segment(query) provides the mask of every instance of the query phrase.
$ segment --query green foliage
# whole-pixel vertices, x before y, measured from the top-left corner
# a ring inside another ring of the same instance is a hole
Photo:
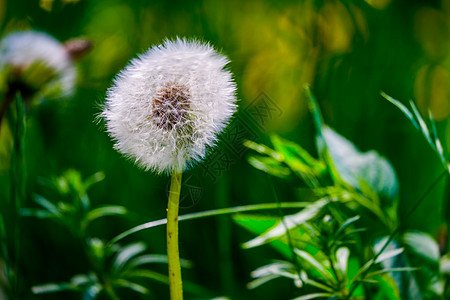
[[[90,200],[87,192],[91,186],[103,180],[105,175],[100,171],[83,180],[80,173],[74,170],[68,170],[62,176],[48,180],[43,180],[43,185],[48,187],[59,195],[60,200],[53,202],[39,195],[35,195],[34,200],[41,208],[23,208],[20,213],[24,216],[32,216],[45,219],[50,218],[62,224],[75,233],[85,236],[87,227],[94,221],[105,216],[124,215],[128,212],[124,206],[108,205],[92,209]]]
[[[397,107],[402,112],[418,131],[422,133],[429,145],[439,157],[440,161],[445,169],[449,169],[448,170],[450,174],[450,165],[447,159],[441,142],[437,134],[436,125],[434,121],[433,115],[431,111],[429,111],[429,120],[428,124],[423,118],[420,113],[413,101],[411,99],[409,102],[411,110],[406,107],[405,105],[386,94],[387,93],[382,92],[381,95],[387,100]]]
[[[280,277],[292,279],[302,295],[294,299],[314,299],[325,298],[348,299],[369,294],[376,299],[393,299],[442,296],[444,292],[438,269],[440,261],[439,246],[430,236],[422,232],[406,232],[401,236],[400,243],[405,246],[400,248],[393,238],[399,227],[395,218],[398,198],[398,182],[396,174],[390,162],[374,151],[362,153],[350,142],[327,126],[323,121],[316,101],[309,89],[306,90],[317,131],[316,141],[319,159],[315,159],[300,146],[277,137],[271,137],[275,149],[252,142],[246,142],[247,147],[259,153],[250,157],[249,162],[256,168],[269,174],[293,182],[286,174],[294,174],[315,192],[316,199],[308,203],[303,210],[295,214],[284,216],[274,224],[261,223],[258,216],[235,216],[234,221],[258,236],[243,244],[244,249],[269,244],[280,251],[290,261],[276,261],[255,270],[251,275],[256,279],[248,285],[254,288]],[[369,233],[360,228],[352,228],[361,216],[351,217],[355,213],[367,215],[374,214],[392,235],[375,243],[373,248],[360,244],[366,234],[373,237],[380,234],[371,225]],[[415,109],[417,124],[424,122]],[[272,170],[286,170],[282,176]],[[410,266],[415,265],[424,265],[420,270]],[[265,163],[266,158],[270,158],[270,168]],[[439,140],[435,137],[436,145],[440,144]],[[350,261],[360,261],[356,265]],[[425,274],[429,277],[423,280]],[[367,286],[361,290],[361,285]]]
[[[93,263],[98,269],[87,274],[81,274],[75,275],[68,283],[49,283],[33,287],[33,292],[39,294],[69,290],[82,292],[84,299],[94,299],[102,292],[109,294],[118,299],[116,292],[117,289],[126,288],[141,294],[148,294],[149,290],[139,282],[140,279],[145,279],[162,283],[168,284],[168,278],[167,276],[143,267],[145,265],[155,263],[167,264],[167,259],[166,255],[148,254],[145,253],[147,247],[141,242],[134,243],[123,246],[115,245],[112,247],[107,247],[100,239],[92,238],[87,241]],[[190,262],[182,259],[182,266],[186,267],[190,267]]]
[[[81,239],[82,244],[89,259],[92,270],[86,274],[76,274],[69,282],[59,283],[50,283],[34,286],[32,289],[35,294],[43,294],[68,290],[81,292],[84,299],[94,299],[103,292],[113,299],[120,299],[116,290],[125,288],[141,294],[148,294],[149,290],[139,282],[143,279],[169,284],[168,277],[155,271],[145,268],[146,265],[157,263],[167,264],[167,257],[163,255],[146,253],[147,247],[143,242],[137,242],[122,246],[118,244],[106,244],[100,239],[89,235],[87,230],[92,222],[107,216],[124,216],[127,212],[126,207],[114,205],[107,205],[91,209],[91,202],[87,193],[90,187],[104,179],[103,172],[98,172],[85,179],[82,178],[80,173],[74,170],[69,170],[59,177],[43,181],[44,185],[56,192],[60,200],[53,202],[37,194],[34,200],[41,208],[24,208],[21,212],[23,216],[29,216],[52,220],[64,226],[72,232],[74,236]],[[181,260],[182,267],[190,267],[191,263],[185,260]]]
[[[315,299],[322,296],[333,297],[337,299],[345,299],[349,294],[349,287],[356,282],[377,283],[378,288],[377,293],[378,297],[389,295],[388,299],[400,299],[398,289],[391,277],[386,273],[412,271],[414,268],[383,268],[363,276],[373,263],[377,265],[396,257],[403,252],[403,248],[392,249],[385,252],[374,260],[368,260],[362,267],[348,262],[352,259],[350,249],[356,242],[355,237],[357,233],[363,231],[358,228],[352,228],[354,224],[360,217],[351,218],[340,224],[328,214],[320,222],[312,221],[299,225],[296,231],[304,232],[303,236],[291,231],[292,236],[295,256],[292,261],[275,261],[259,268],[252,272],[252,276],[255,280],[249,283],[249,288],[255,288],[277,278],[288,278],[294,281],[295,286],[302,289],[304,295],[296,299]],[[246,227],[253,232],[258,232],[258,224],[247,220]],[[286,239],[277,239],[281,242],[288,246]],[[273,247],[279,248],[275,243],[270,243]]]
[[[248,160],[255,168],[282,179],[288,179],[288,175],[293,174],[315,192],[321,200],[314,205],[323,206],[332,200],[347,204],[351,209],[355,202],[360,206],[368,209],[380,219],[387,227],[392,229],[396,222],[395,217],[395,209],[397,205],[398,187],[398,182],[395,171],[390,163],[374,151],[362,154],[353,144],[324,124],[321,118],[316,101],[309,91],[307,90],[317,130],[317,149],[321,159],[315,159],[306,151],[298,145],[275,136],[271,137],[275,150],[266,146],[247,141],[244,145],[260,154],[249,156]],[[388,199],[382,207],[380,197]],[[311,214],[310,218],[316,216]]]

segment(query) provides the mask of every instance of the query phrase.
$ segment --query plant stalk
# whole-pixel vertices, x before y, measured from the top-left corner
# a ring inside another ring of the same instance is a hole
[[[1,132],[1,128],[2,122],[8,107],[13,102],[15,93],[16,92],[8,91],[4,96],[2,101],[0,105],[0,130]]]
[[[10,281],[12,297],[13,298],[17,297],[19,288],[19,279],[20,243],[21,222],[20,221],[20,210],[25,200],[26,191],[25,182],[25,178],[26,166],[24,154],[25,142],[25,133],[26,119],[24,102],[20,92],[16,92],[12,95],[8,92],[4,100],[5,102],[10,101],[9,97],[15,101],[15,108],[16,112],[14,128],[13,149],[11,161],[11,206],[11,218],[13,226],[11,229],[11,236],[13,240],[11,251],[13,255],[11,263],[12,271],[10,274]]]
[[[173,171],[171,179],[171,182],[169,194],[167,214],[167,251],[169,274],[170,298],[172,300],[183,300],[183,293],[181,271],[179,254],[178,235],[178,219],[179,203],[182,175],[182,171]]]

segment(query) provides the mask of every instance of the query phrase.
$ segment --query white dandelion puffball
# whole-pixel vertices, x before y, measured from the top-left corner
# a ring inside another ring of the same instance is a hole
[[[45,94],[60,95],[68,95],[72,93],[76,82],[76,71],[70,56],[63,44],[46,33],[30,30],[7,34],[0,42],[0,71],[7,72],[6,76],[10,84],[17,84],[22,86],[35,92],[39,91]]]
[[[191,40],[177,38],[173,41],[167,40],[161,45],[153,47],[130,63],[116,78],[112,87],[108,90],[103,112],[101,116],[105,119],[108,133],[115,140],[115,148],[126,156],[134,160],[136,164],[146,170],[169,173],[173,171],[181,171],[204,157],[208,147],[213,146],[217,139],[217,135],[225,126],[236,109],[235,85],[231,73],[223,68],[230,62],[226,57],[217,53],[210,45]]]

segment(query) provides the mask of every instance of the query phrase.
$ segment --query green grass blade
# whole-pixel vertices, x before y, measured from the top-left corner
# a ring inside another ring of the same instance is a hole
[[[447,161],[445,157],[444,150],[437,134],[436,126],[435,123],[433,115],[431,111],[429,111],[430,126],[431,128],[432,136],[431,138],[433,139],[435,147],[435,149],[437,152],[441,161],[445,168],[447,165]]]
[[[35,195],[35,202],[42,206],[44,208],[51,213],[56,216],[60,216],[61,215],[60,211],[57,206],[45,198],[39,195]]]
[[[252,141],[247,140],[242,144],[246,147],[259,153],[260,154],[266,155],[273,158],[278,161],[281,162],[283,159],[282,155],[276,151],[264,145],[256,143]]]
[[[273,210],[281,208],[284,209],[303,208],[311,204],[310,203],[304,202],[283,202],[279,203],[269,203],[249,205],[225,208],[193,213],[182,215],[179,217],[179,221],[182,221],[198,219],[208,217],[246,212],[264,210]],[[152,228],[163,225],[167,223],[167,219],[159,219],[161,220],[152,221],[136,226],[118,235],[109,241],[108,246],[110,246],[127,237],[130,235],[143,230]]]
[[[419,125],[419,129],[427,140],[430,145],[434,148],[434,146],[433,142],[430,137],[430,133],[427,126],[426,122],[423,119],[418,110],[416,106],[412,100],[410,100],[410,105],[417,121],[418,121]]]
[[[144,243],[140,242],[136,242],[126,246],[121,249],[117,255],[113,263],[113,269],[114,271],[118,271],[125,267],[125,266],[129,261],[131,259],[136,256],[145,251],[147,247]]]
[[[112,282],[112,283],[114,287],[120,287],[127,288],[141,294],[148,294],[149,292],[149,290],[145,287],[139,284],[132,282],[128,280],[122,279],[117,279]]]
[[[305,251],[299,249],[295,249],[295,253],[300,257],[307,262],[325,278],[322,278],[328,281],[333,281],[334,278],[332,274],[327,270],[325,266],[315,259],[312,255]]]
[[[81,223],[82,230],[85,230],[90,223],[95,220],[102,217],[109,216],[119,216],[127,214],[127,210],[126,208],[122,206],[112,205],[106,205],[108,206],[103,206],[89,211]]]
[[[333,294],[329,293],[311,293],[313,294],[309,294],[292,299],[295,300],[308,300],[322,298],[329,298],[333,296]]]
[[[397,100],[396,100],[385,93],[383,92],[381,92],[381,94],[384,98],[390,102],[403,112],[403,113],[412,123],[419,131],[420,129],[420,127],[410,110],[407,107]]]

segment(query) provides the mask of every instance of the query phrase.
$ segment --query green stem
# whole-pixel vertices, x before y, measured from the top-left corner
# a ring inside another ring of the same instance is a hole
[[[104,284],[105,291],[108,296],[113,300],[120,300],[120,299],[117,295],[112,287],[112,285],[108,282]]]
[[[167,215],[167,251],[169,274],[169,278],[170,294],[171,300],[183,300],[183,293],[180,263],[178,241],[178,220],[179,202],[181,186],[182,172],[173,171],[171,181],[168,204]]]
[[[24,149],[25,125],[26,119],[24,105],[22,98],[19,92],[17,92],[12,97],[15,101],[15,110],[16,114],[15,118],[13,150],[11,162],[11,204],[11,218],[13,226],[11,229],[11,236],[13,240],[11,252],[15,255],[11,259],[11,273],[9,273],[9,277],[11,288],[12,298],[18,297],[17,296],[19,285],[19,280],[18,276],[19,272],[20,238],[20,232],[21,228],[20,219],[20,210],[25,198],[25,170],[26,168],[24,156]],[[4,99],[4,101],[9,101],[11,100]]]
[[[1,130],[2,121],[7,109],[12,102],[14,98],[14,92],[9,91],[4,95],[3,100],[0,105],[0,132]]]

